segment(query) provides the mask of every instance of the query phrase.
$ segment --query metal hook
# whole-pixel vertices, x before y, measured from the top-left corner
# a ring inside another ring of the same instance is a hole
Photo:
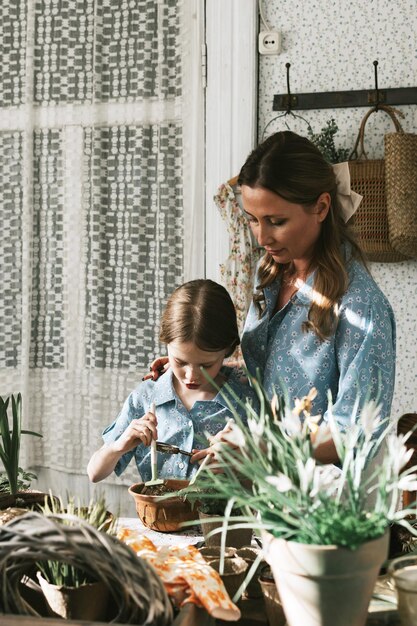
[[[375,59],[373,63],[374,67],[375,87],[375,96],[376,102],[375,107],[375,111],[378,111],[380,102],[380,96],[378,86],[378,71],[377,69],[378,65],[378,61],[376,60]]]
[[[289,74],[291,65],[288,61],[286,64],[287,72],[287,105],[286,112],[288,115],[291,111],[291,98],[290,83]]]

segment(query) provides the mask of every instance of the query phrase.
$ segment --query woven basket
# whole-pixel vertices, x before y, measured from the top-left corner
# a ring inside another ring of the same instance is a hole
[[[389,262],[399,262],[407,258],[392,246],[389,237],[385,175],[385,159],[372,160],[367,158],[364,146],[365,130],[366,123],[370,116],[376,109],[372,108],[364,115],[353,151],[350,156],[349,165],[352,189],[363,196],[362,202],[350,223],[362,249],[370,261]],[[398,134],[403,134],[402,128],[396,116],[396,112],[390,107],[380,105],[379,109],[387,113],[394,123]]]
[[[136,555],[133,550],[114,537],[99,531],[81,519],[62,514],[47,517],[35,512],[30,512],[25,515],[17,518],[0,528],[0,613],[22,614],[39,616],[37,609],[27,598],[21,583],[27,577],[32,584],[38,561],[57,561],[68,564],[84,571],[95,579],[104,583],[110,593],[111,614],[107,621],[126,624],[134,624],[146,626],[168,626],[172,621],[173,613],[171,604],[162,582],[151,565]]]
[[[417,258],[417,135],[409,133],[391,133],[384,136],[385,150],[385,167],[389,240],[394,249],[403,254],[413,258]]]

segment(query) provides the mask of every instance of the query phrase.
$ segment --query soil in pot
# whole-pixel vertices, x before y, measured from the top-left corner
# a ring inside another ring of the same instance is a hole
[[[162,497],[167,494],[176,492],[186,487],[189,483],[189,481],[177,479],[167,479],[161,485],[146,486],[145,483],[136,483],[129,488],[130,495],[134,498],[137,514],[143,525],[153,530],[163,532],[175,532],[181,529],[183,522],[198,521],[198,514],[192,507],[189,501],[182,497],[175,495],[170,498]]]

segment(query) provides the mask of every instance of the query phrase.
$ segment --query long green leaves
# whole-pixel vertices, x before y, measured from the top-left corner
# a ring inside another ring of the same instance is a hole
[[[395,435],[395,425],[379,415],[380,408],[375,400],[367,399],[359,411],[355,406],[351,421],[345,432],[340,428],[329,401],[329,422],[318,424],[310,415],[312,393],[298,401],[292,410],[278,398],[271,403],[258,379],[250,379],[260,402],[244,404],[247,420],[247,425],[229,403],[236,422],[227,437],[229,444],[216,445],[216,467],[208,466],[183,493],[191,499],[211,502],[216,499],[224,504],[231,501],[245,513],[241,521],[259,530],[266,529],[276,536],[303,543],[318,544],[334,544],[353,548],[382,534],[390,524],[404,518],[407,511],[397,512],[401,490],[414,489],[417,482],[416,468],[404,470],[410,456],[404,445],[407,437]],[[316,442],[331,438],[336,445],[341,467],[321,464],[313,458]],[[378,452],[380,463],[373,470],[369,464]],[[316,439],[312,441],[309,423],[316,429]]]
[[[13,495],[17,493],[19,484],[19,475],[23,472],[19,466],[21,435],[28,434],[39,437],[43,436],[38,433],[31,431],[22,430],[21,424],[22,420],[22,398],[19,392],[16,397],[13,394],[5,399],[0,396],[0,459],[3,464],[9,485],[10,493]],[[10,428],[8,410],[11,399],[12,419],[12,428]]]

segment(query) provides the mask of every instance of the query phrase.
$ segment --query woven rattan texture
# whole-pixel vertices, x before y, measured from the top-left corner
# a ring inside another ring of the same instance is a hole
[[[62,515],[47,517],[37,513],[31,512],[12,521],[0,528],[0,579],[1,583],[0,610],[6,613],[36,615],[36,611],[21,597],[21,581],[23,576],[33,573],[35,562],[49,560],[64,562],[84,570],[106,584],[111,592],[117,611],[111,621],[119,623],[129,623],[147,626],[166,626],[172,622],[173,613],[171,604],[161,580],[150,565],[138,557],[129,547],[110,535],[100,532],[82,520]],[[77,523],[73,525],[61,523],[72,519]]]
[[[385,148],[385,167],[387,202],[387,213],[390,244],[399,252],[413,258],[417,258],[417,135],[409,133],[390,133],[384,136]]]
[[[395,250],[390,243],[389,239],[385,185],[385,169],[384,160],[366,160],[350,161],[349,166],[351,177],[351,185],[352,189],[363,196],[361,205],[352,219],[352,228],[356,235],[363,250],[371,261],[392,262],[404,260],[404,256]]]

